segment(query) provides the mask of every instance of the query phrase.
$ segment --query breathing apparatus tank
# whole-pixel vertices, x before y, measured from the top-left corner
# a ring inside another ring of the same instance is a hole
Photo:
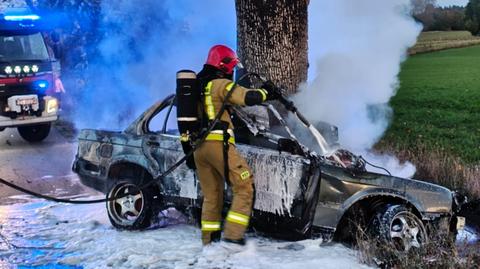
[[[180,138],[183,150],[185,154],[189,153],[192,149],[192,137],[197,136],[201,128],[199,114],[199,105],[201,101],[201,93],[195,72],[190,70],[181,70],[177,72],[176,100],[177,104],[177,115],[178,127],[181,137]],[[192,169],[195,169],[193,154],[187,161],[187,166]]]

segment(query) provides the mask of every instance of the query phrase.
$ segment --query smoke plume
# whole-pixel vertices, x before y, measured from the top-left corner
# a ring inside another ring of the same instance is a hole
[[[398,78],[401,63],[406,57],[407,48],[414,45],[421,28],[409,15],[409,0],[391,0],[387,1],[371,0],[357,1],[353,0],[321,1],[311,1],[309,9],[309,55],[311,67],[309,71],[310,82],[303,87],[295,99],[307,117],[313,121],[326,121],[339,127],[340,144],[353,152],[367,154],[371,161],[388,167],[395,174],[403,176],[412,176],[415,170],[411,164],[400,165],[390,157],[380,157],[368,152],[383,135],[392,117],[392,111],[387,102],[394,96],[399,85]]]
[[[176,71],[183,69],[201,70],[211,45],[219,43],[235,47],[236,30],[234,1],[218,1],[212,0],[202,1],[174,0],[161,1],[149,0],[103,0],[101,6],[101,13],[99,25],[100,39],[98,44],[86,44],[87,50],[96,51],[95,57],[90,57],[86,73],[86,86],[74,94],[78,97],[74,102],[78,112],[73,117],[78,128],[99,128],[121,130],[149,106],[175,91]]]

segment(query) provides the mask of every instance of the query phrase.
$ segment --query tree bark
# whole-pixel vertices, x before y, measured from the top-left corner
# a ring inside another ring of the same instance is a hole
[[[278,85],[283,86],[289,94],[296,92],[300,83],[306,81],[308,66],[308,8],[309,0],[236,0],[237,26],[237,46],[239,57],[248,71],[258,73],[271,80]]]

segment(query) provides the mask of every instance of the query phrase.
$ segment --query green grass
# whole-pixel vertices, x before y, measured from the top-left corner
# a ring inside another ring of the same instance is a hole
[[[466,48],[446,50],[427,54],[423,54],[410,57],[403,65],[400,75],[400,88],[396,96],[392,99],[391,104],[394,110],[394,119],[385,136],[379,144],[380,149],[384,145],[396,145],[400,148],[406,148],[414,152],[419,145],[429,148],[446,152],[460,158],[466,163],[475,164],[480,164],[480,46]]]

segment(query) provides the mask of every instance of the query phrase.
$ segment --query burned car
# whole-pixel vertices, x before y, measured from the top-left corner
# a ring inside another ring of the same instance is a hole
[[[288,130],[276,130],[285,123],[280,113],[270,104],[247,108],[233,107],[230,112],[235,125],[236,147],[246,158],[254,173],[255,189],[255,199],[250,228],[255,231],[279,238],[296,240],[321,236],[327,239],[348,240],[357,226],[352,220],[374,229],[387,239],[396,243],[402,251],[419,246],[428,240],[429,235],[433,230],[455,233],[461,222],[457,224],[455,194],[446,188],[425,182],[368,172],[353,158],[347,167],[340,165],[330,158],[319,156],[297,141]],[[173,207],[190,216],[197,217],[201,207],[202,196],[197,175],[184,164],[165,177],[158,177],[184,156],[176,127],[175,96],[173,95],[152,106],[122,132],[83,129],[79,135],[78,149],[73,168],[84,184],[117,199],[107,202],[108,215],[113,226],[123,229],[141,229],[149,226],[160,210]],[[230,203],[232,196],[226,184],[225,207]],[[139,188],[150,182],[149,188]]]

